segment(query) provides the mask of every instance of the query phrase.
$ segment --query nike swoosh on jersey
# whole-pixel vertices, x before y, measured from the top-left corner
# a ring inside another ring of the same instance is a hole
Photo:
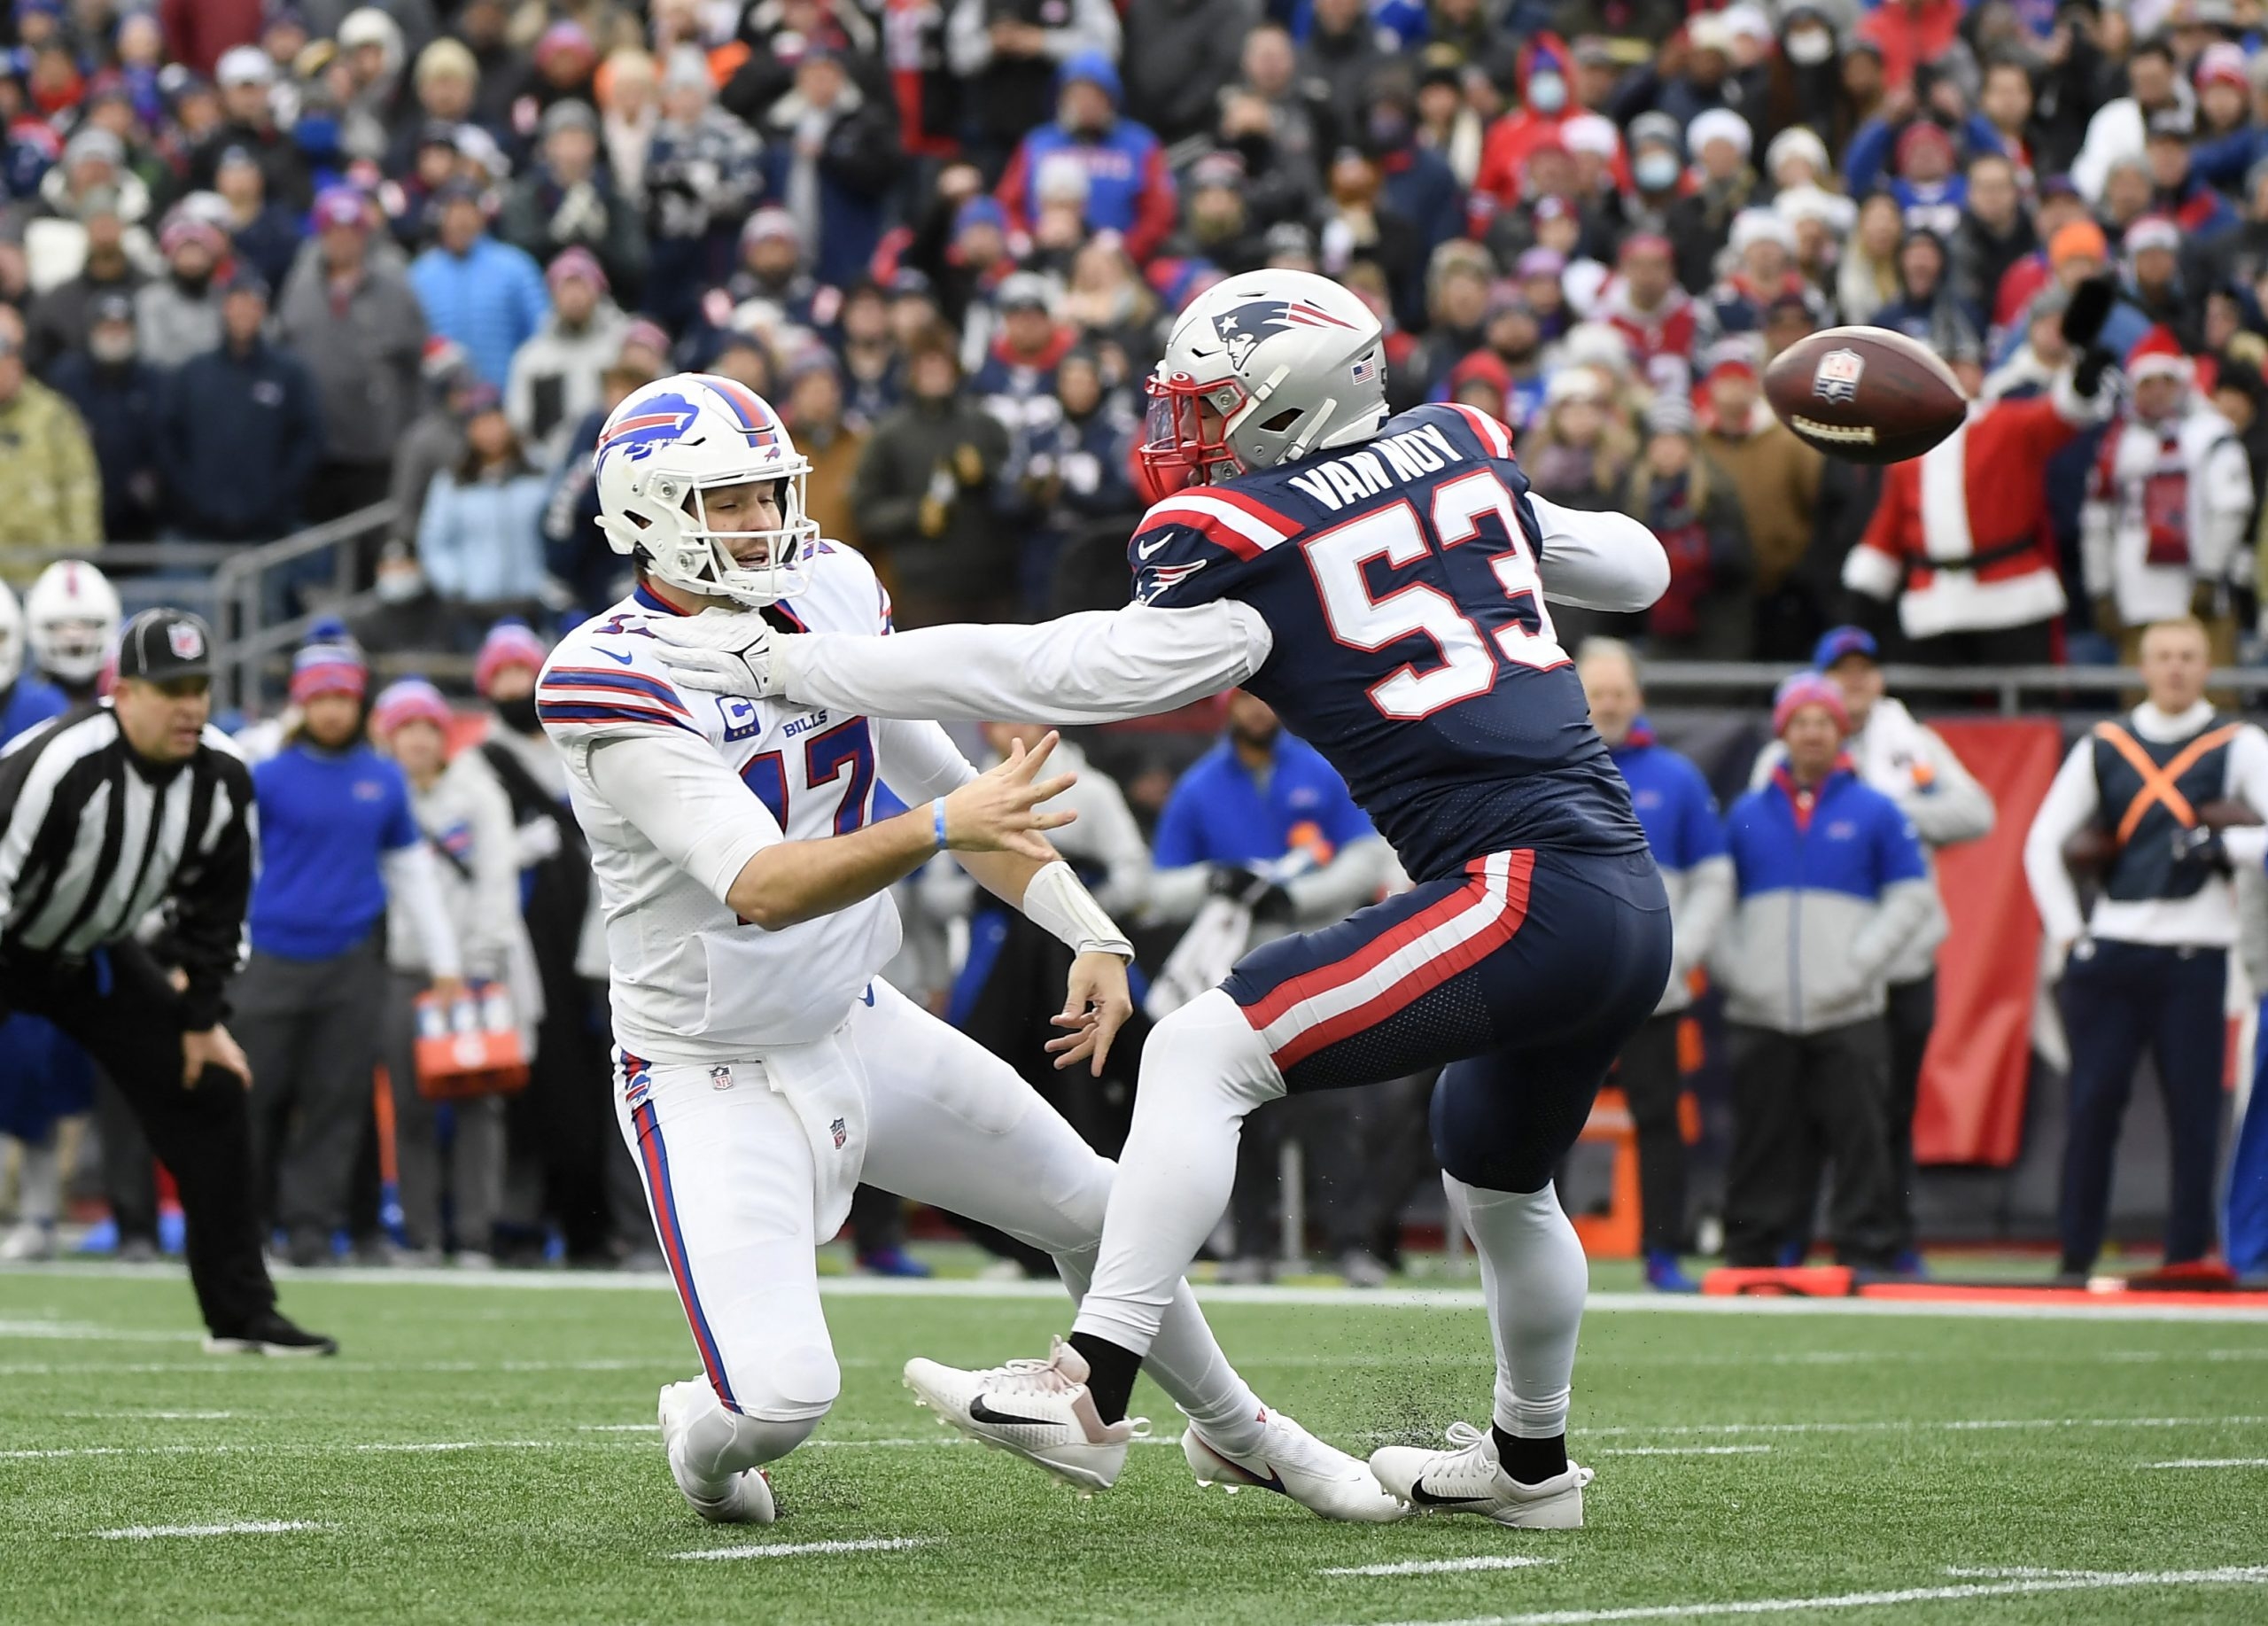
[[[1137,555],[1141,559],[1146,560],[1161,548],[1171,539],[1161,539],[1146,545],[1137,544]]]
[[[618,653],[600,648],[596,652],[626,666],[633,663],[634,657],[628,653]]]
[[[979,1394],[970,1402],[969,1415],[974,1421],[996,1425],[1015,1425],[1045,1427],[1054,1426],[1051,1420],[1018,1416],[998,1412],[988,1404],[984,1395]]]

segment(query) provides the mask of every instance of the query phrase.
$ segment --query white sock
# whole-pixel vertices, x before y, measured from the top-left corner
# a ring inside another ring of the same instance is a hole
[[[1262,1404],[1226,1358],[1186,1283],[1179,1281],[1146,1357],[1144,1369],[1210,1441],[1233,1454],[1255,1450],[1263,1433]],[[1084,1299],[1091,1277],[1095,1255],[1091,1249],[1076,1254],[1055,1256],[1058,1270],[1076,1301]]]
[[[1243,1119],[1254,1108],[1285,1093],[1282,1080],[1263,1041],[1227,994],[1215,988],[1160,1023],[1145,1047],[1131,1128],[1107,1205],[1092,1288],[1084,1297],[1074,1328],[1141,1354],[1149,1351],[1188,1266],[1229,1202]]]
[[[682,1435],[682,1456],[687,1470],[701,1480],[720,1487],[735,1474],[785,1457],[812,1435],[827,1414],[824,1409],[809,1417],[782,1420],[762,1419],[729,1412],[711,1396],[711,1403],[689,1422]]]
[[[1572,1373],[1588,1277],[1587,1257],[1550,1183],[1533,1194],[1514,1194],[1470,1186],[1444,1172],[1443,1184],[1452,1206],[1475,1242],[1496,1350],[1497,1372],[1493,1421],[1515,1438],[1548,1439],[1565,1433],[1569,1412]]]
[[[51,1228],[59,1216],[60,1168],[58,1143],[52,1140],[43,1145],[19,1140],[18,1220]]]

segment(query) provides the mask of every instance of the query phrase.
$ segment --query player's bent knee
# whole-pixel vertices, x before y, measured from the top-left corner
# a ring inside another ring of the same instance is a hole
[[[1173,1102],[1188,1101],[1192,1094],[1224,1094],[1244,1111],[1285,1093],[1284,1080],[1263,1039],[1227,992],[1216,988],[1206,992],[1161,1021],[1151,1034],[1144,1051],[1137,1109],[1171,1110]]]
[[[742,1397],[741,1411],[747,1419],[774,1424],[808,1423],[812,1428],[830,1410],[841,1389],[840,1369],[830,1348],[820,1343],[788,1347],[770,1356],[762,1365],[759,1382]]]

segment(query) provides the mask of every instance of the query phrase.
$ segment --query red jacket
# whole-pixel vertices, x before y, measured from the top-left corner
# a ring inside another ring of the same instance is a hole
[[[264,12],[263,0],[159,0],[159,20],[167,56],[210,79],[221,55],[234,46],[256,43],[261,35]]]
[[[1893,90],[1910,85],[1916,65],[1941,58],[1956,44],[1963,9],[1959,0],[1922,0],[1910,6],[1902,0],[1886,0],[1859,26],[1860,36],[1881,49],[1885,87]]]

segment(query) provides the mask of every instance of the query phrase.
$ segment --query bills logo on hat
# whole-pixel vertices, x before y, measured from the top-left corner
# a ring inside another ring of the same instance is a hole
[[[167,626],[168,647],[175,657],[185,661],[201,659],[206,652],[205,641],[202,630],[193,623],[175,622]]]
[[[1853,401],[1865,368],[1864,358],[1851,349],[1837,349],[1828,353],[1821,358],[1814,371],[1814,392],[1820,399],[1834,404],[1845,404]]]

